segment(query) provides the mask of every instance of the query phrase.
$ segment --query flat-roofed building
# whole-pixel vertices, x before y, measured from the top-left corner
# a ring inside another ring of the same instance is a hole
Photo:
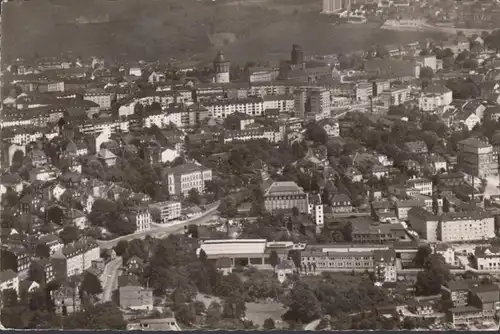
[[[177,201],[166,201],[150,204],[149,207],[153,220],[158,222],[165,223],[181,217],[182,209],[181,202]]]
[[[221,240],[209,240],[205,241],[201,244],[199,249],[203,250],[207,256],[207,259],[212,260],[216,260],[220,258],[230,258],[232,267],[239,266],[245,266],[249,265],[258,267],[263,266],[268,267],[268,256],[266,252],[266,247],[267,241],[264,239],[225,239]]]
[[[457,146],[458,150],[458,166],[464,171],[474,176],[482,178],[492,175],[498,175],[498,155],[494,150],[492,146],[476,138],[468,138],[468,139],[460,141]]]

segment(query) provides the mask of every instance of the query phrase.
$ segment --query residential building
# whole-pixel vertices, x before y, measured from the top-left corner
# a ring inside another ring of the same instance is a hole
[[[381,282],[397,282],[396,263],[396,252],[393,250],[374,250],[373,254],[374,270],[376,279]]]
[[[476,138],[469,138],[459,142],[457,146],[458,150],[458,167],[469,174],[480,178],[484,178],[493,175],[498,175],[498,154],[495,153],[492,146]]]
[[[180,165],[170,168],[164,169],[163,174],[167,181],[169,193],[177,196],[181,195],[187,196],[189,191],[194,188],[201,194],[205,192],[205,182],[212,180],[212,170],[192,163],[188,163],[186,164]]]
[[[149,207],[153,220],[157,222],[164,223],[177,219],[181,217],[181,202],[173,201],[164,201],[166,202],[161,202],[150,204]]]
[[[271,109],[275,109],[282,113],[291,112],[294,108],[294,97],[290,95],[269,95],[263,97],[263,110],[265,111]]]
[[[373,84],[368,82],[364,83],[359,83],[357,84],[355,89],[356,101],[361,102],[368,102],[373,96]]]
[[[442,85],[430,85],[423,90],[419,100],[419,108],[424,111],[433,111],[440,107],[450,105],[453,99],[452,91],[446,87]]]
[[[78,285],[72,286],[68,286],[68,283],[64,283],[59,289],[51,291],[51,297],[54,302],[55,312],[56,314],[61,315],[72,314],[79,311],[81,308],[81,300],[79,294],[79,289]]]
[[[469,294],[470,288],[478,286],[481,282],[477,280],[472,280],[468,280],[454,281],[449,282],[446,286],[443,286],[442,290],[442,294],[444,298],[452,301],[455,308],[463,307],[467,305],[469,300]]]
[[[0,292],[10,289],[15,290],[18,296],[19,294],[19,278],[17,273],[10,269],[6,269],[8,270],[2,270],[0,273]]]
[[[220,118],[224,119],[228,116],[237,112],[246,114],[252,116],[259,116],[263,115],[264,111],[264,102],[263,98],[255,97],[249,97],[245,99],[226,99],[207,101],[202,105],[208,110],[210,117]]]
[[[138,233],[149,230],[151,227],[152,220],[152,216],[149,210],[149,208],[145,207],[137,207],[133,209],[132,209],[129,215],[129,220],[134,223],[135,223],[136,228],[135,233]]]
[[[364,217],[360,217],[356,218],[348,219],[351,227],[351,235],[352,243],[357,244],[384,244],[406,239],[406,232],[404,227],[400,224],[381,224],[372,220],[372,219]]]
[[[315,195],[310,196],[310,199],[308,203],[308,214],[313,217],[314,224],[318,227],[322,227],[324,224],[324,205],[322,204],[321,195],[317,194]]]
[[[469,295],[469,305],[474,306],[482,310],[482,319],[485,323],[487,321],[492,322],[497,319],[498,314],[500,310],[500,287],[496,284],[485,284],[475,287],[471,287]]]
[[[102,89],[90,89],[92,90],[87,90],[84,94],[83,98],[86,100],[91,101],[99,105],[100,109],[103,110],[111,110],[111,107],[112,95],[108,92]]]
[[[418,178],[414,176],[413,178],[407,181],[407,185],[414,189],[418,190],[418,191],[421,195],[432,196],[433,194],[433,188],[432,181],[425,178]]]
[[[350,10],[351,0],[323,0],[323,9],[322,13],[327,14],[333,14],[337,13],[337,14],[343,11],[348,11]]]
[[[164,318],[160,319],[142,319],[134,320],[138,322],[135,322],[127,324],[127,330],[144,331],[181,331],[181,330],[177,323],[175,318]]]
[[[153,310],[154,303],[153,298],[153,289],[147,288],[142,287],[136,275],[130,274],[126,274],[124,275],[118,276],[118,284],[119,304],[122,309],[131,310],[145,310],[149,311]]]
[[[467,325],[480,322],[483,320],[483,315],[481,309],[470,305],[466,305],[468,306],[463,306],[450,309],[448,311],[446,314],[447,317],[447,321],[451,323],[455,326],[463,325]]]
[[[31,263],[31,259],[27,249],[23,247],[19,246],[13,247],[7,247],[1,249],[0,254],[1,266],[2,270],[7,270],[9,269],[17,273],[21,272],[28,269]]]
[[[494,237],[494,218],[485,212],[479,211],[450,212],[437,216],[418,208],[414,208],[409,211],[409,222],[413,229],[429,242],[433,242],[440,241],[445,242],[481,240],[485,240]]]
[[[491,246],[487,247],[481,246],[475,247],[474,258],[475,264],[478,270],[487,270],[492,272],[496,272],[500,271],[500,250],[496,247]]]
[[[72,276],[81,274],[92,266],[92,261],[96,260],[100,258],[100,249],[95,240],[88,238],[82,238],[80,240],[64,246],[63,248],[54,254],[51,260],[52,262],[54,273],[56,279],[65,279]]]
[[[51,256],[58,251],[63,248],[63,244],[62,242],[58,236],[54,234],[48,234],[43,236],[42,236],[38,239],[37,244],[44,245],[46,245],[50,250],[50,254]]]
[[[381,102],[383,102],[384,107],[399,106],[410,100],[410,89],[407,87],[396,87],[383,91],[378,95]]]

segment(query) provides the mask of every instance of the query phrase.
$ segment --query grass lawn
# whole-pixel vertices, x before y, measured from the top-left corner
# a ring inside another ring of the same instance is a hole
[[[274,302],[262,302],[258,303],[246,303],[246,317],[250,320],[256,325],[262,326],[266,318],[271,318],[276,321],[277,320],[281,320],[281,316],[286,310],[280,303]],[[218,301],[220,304],[221,302],[220,298],[206,295],[198,293],[195,300],[202,301],[207,309],[212,301]]]
[[[266,302],[264,303],[246,303],[247,310],[246,313],[247,318],[253,322],[256,325],[262,326],[266,318],[271,318],[276,321],[281,319],[281,315],[285,313],[286,309],[279,303],[275,302]]]

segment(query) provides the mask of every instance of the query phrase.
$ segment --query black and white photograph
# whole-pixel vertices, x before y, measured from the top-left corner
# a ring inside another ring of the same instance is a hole
[[[500,331],[500,0],[0,0],[0,330],[263,331],[410,331]]]

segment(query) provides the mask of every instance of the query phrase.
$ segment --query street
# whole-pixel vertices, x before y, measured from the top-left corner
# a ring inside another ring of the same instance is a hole
[[[219,201],[214,203],[211,208],[204,212],[201,216],[174,224],[163,226],[158,227],[154,227],[149,230],[138,233],[131,234],[111,240],[105,241],[97,241],[101,249],[108,249],[112,248],[116,246],[118,242],[123,240],[128,241],[135,239],[140,239],[144,238],[148,235],[152,237],[162,237],[169,234],[178,232],[182,230],[186,226],[192,224],[201,225],[206,224],[212,220],[213,220],[219,205]]]
[[[500,195],[500,191],[499,184],[500,181],[498,176],[490,176],[486,178],[487,184],[484,193],[484,197],[488,199],[492,196],[495,195]]]
[[[112,292],[117,289],[118,281],[117,279],[119,270],[122,265],[122,257],[118,257],[108,263],[105,268],[101,276],[101,280],[103,291],[101,300],[104,302],[111,301],[112,297]]]

